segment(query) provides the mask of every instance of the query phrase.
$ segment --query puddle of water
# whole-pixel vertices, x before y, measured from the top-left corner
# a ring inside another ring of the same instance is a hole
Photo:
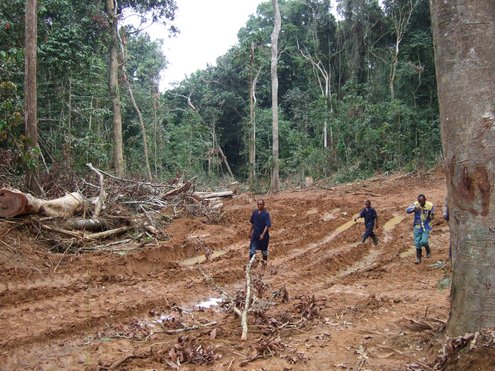
[[[216,306],[217,306],[224,300],[221,298],[209,298],[208,300],[201,302],[194,307],[206,309],[209,308]]]
[[[224,300],[224,299],[216,297],[212,297],[197,304],[196,304],[191,308],[181,308],[186,312],[191,312],[194,310],[202,309],[206,309],[219,306]],[[169,321],[176,321],[175,317],[168,314],[161,314],[159,318],[157,318],[150,320],[144,320],[140,321],[141,326],[149,326],[154,328],[163,323]]]
[[[383,230],[387,232],[391,230],[402,221],[405,217],[406,216],[400,215],[399,216],[395,216],[384,224],[383,229]]]
[[[186,259],[178,263],[182,266],[189,266],[206,261],[206,257],[205,255],[202,255],[187,259]],[[211,256],[211,259],[221,256],[227,253],[227,251],[225,250],[214,250]]]
[[[154,320],[153,322],[158,323],[163,323],[164,321],[168,321],[173,319],[173,317],[169,315],[162,314],[159,319]]]

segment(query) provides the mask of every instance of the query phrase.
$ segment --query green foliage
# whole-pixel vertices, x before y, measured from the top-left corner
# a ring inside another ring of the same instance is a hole
[[[392,99],[390,89],[391,65],[396,38],[393,15],[404,2],[387,0],[383,9],[377,0],[281,0],[282,25],[278,66],[279,98],[280,175],[298,184],[307,176],[341,182],[369,176],[375,173],[432,166],[441,152],[434,63],[428,0],[420,0],[414,11],[401,41]],[[249,89],[254,77],[258,77],[256,88],[256,188],[266,189],[271,175],[272,159],[272,123],[270,67],[270,37],[273,27],[272,3],[266,0],[238,33],[239,42],[217,60],[216,65],[194,73],[172,90],[160,96],[158,89],[160,72],[166,67],[167,61],[161,50],[162,45],[129,25],[121,30],[120,36],[126,43],[126,71],[145,124],[152,167],[157,177],[174,177],[177,172],[195,175],[212,185],[219,184],[226,171],[226,162],[219,156],[222,149],[235,176],[245,180],[248,173],[248,127],[250,110]],[[82,172],[87,161],[103,168],[110,167],[112,152],[112,113],[108,90],[109,21],[102,1],[49,0],[39,3],[38,46],[38,109],[40,144],[49,165],[62,160]],[[14,148],[20,153],[24,147],[22,132],[22,97],[24,62],[23,0],[0,2],[0,136],[2,148]],[[121,95],[124,145],[127,168],[135,175],[143,171],[143,140],[138,116],[129,98],[126,82],[121,76]],[[174,0],[127,0],[118,2],[118,15],[125,10],[142,18],[169,24],[171,33],[176,31],[172,24],[176,8]],[[330,11],[330,5],[337,5],[342,19],[336,20]],[[327,129],[327,149],[323,146],[325,125]],[[23,160],[29,163],[31,154],[26,153]]]

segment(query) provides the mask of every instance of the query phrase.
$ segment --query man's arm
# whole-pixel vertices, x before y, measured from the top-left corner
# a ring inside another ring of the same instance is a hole
[[[378,223],[378,215],[376,215],[375,220],[375,228],[379,229],[377,228],[379,228]]]
[[[267,211],[264,217],[265,219],[265,226],[261,235],[260,236],[260,240],[264,239],[265,236],[268,231],[268,230],[271,226],[271,220],[270,215]]]
[[[409,214],[414,212],[415,210],[416,212],[416,207],[417,207],[416,203],[414,203],[410,205],[406,208],[406,213],[408,213]]]
[[[269,227],[268,225],[266,226],[265,227],[261,235],[260,236],[260,240],[264,239],[265,236],[268,231]]]
[[[365,217],[363,215],[363,211],[361,210],[359,214],[359,215],[354,218],[354,222],[358,221],[357,220],[357,219]]]

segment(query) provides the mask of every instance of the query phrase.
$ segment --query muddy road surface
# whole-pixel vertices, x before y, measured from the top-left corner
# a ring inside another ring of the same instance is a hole
[[[75,255],[48,252],[47,248],[37,243],[35,236],[21,233],[16,225],[8,221],[1,222],[0,267],[0,370],[163,370],[167,369],[196,370],[383,370],[428,369],[439,354],[444,337],[442,329],[448,317],[451,269],[448,259],[449,231],[440,214],[446,192],[444,175],[439,171],[421,175],[394,175],[333,187],[304,189],[263,196],[272,219],[268,266],[263,276],[260,265],[252,269],[255,300],[248,314],[248,339],[241,342],[241,323],[231,306],[237,303],[242,310],[248,252],[249,217],[256,204],[253,195],[242,194],[224,203],[224,216],[218,225],[201,218],[178,220],[165,229],[170,241],[125,254],[91,253]],[[424,193],[438,208],[431,237],[432,256],[416,266],[412,234],[412,215],[405,214],[405,209],[420,193]],[[379,215],[379,246],[359,241],[364,228],[362,220],[352,221],[367,199],[371,200]],[[210,261],[205,260],[204,246],[213,251]]]

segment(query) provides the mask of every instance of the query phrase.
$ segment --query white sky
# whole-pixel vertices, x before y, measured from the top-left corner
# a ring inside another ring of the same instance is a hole
[[[251,14],[255,14],[257,6],[264,0],[176,0],[177,6],[175,23],[181,32],[174,38],[168,38],[163,28],[155,27],[147,30],[154,39],[164,39],[164,53],[169,62],[168,68],[162,72],[162,77],[160,87],[161,92],[171,87],[172,83],[180,81],[197,70],[206,68],[207,64],[215,65],[216,59],[227,52],[229,48],[237,44],[237,34],[240,28],[244,26]]]

